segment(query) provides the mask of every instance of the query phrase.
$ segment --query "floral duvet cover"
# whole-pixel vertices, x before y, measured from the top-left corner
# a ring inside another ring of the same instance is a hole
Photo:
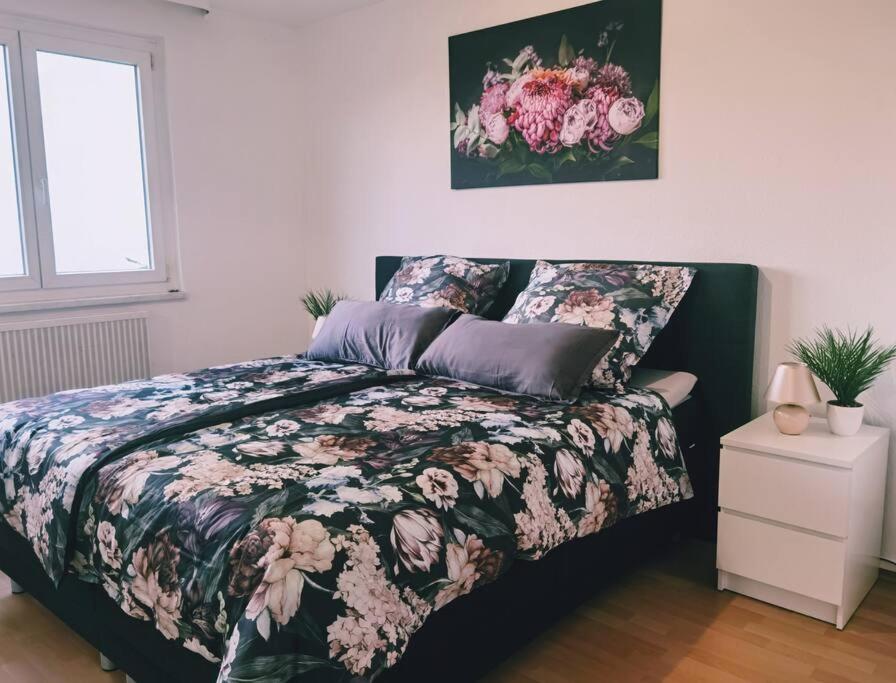
[[[304,400],[345,386],[379,382],[387,373],[366,366],[314,362],[291,356],[211,368],[196,373],[164,375],[150,380],[59,393],[45,397],[0,405],[0,513],[8,524],[32,543],[35,553],[48,574],[57,584],[65,570],[72,526],[71,511],[80,487],[98,467],[145,440],[183,430],[184,426],[218,422],[220,416],[234,413],[255,412],[264,408]]]
[[[364,378],[361,383],[345,382],[328,398],[305,392],[303,401],[241,413],[222,409],[223,420],[191,425],[121,448],[84,478],[77,501],[73,569],[85,580],[97,582],[129,615],[152,622],[162,634],[220,665],[219,681],[345,681],[373,678],[397,662],[410,640],[432,612],[503,574],[517,560],[536,560],[564,541],[596,532],[624,518],[692,496],[669,409],[657,394],[633,388],[624,393],[588,392],[571,407],[503,394],[457,382],[419,378]],[[316,367],[311,372],[355,373],[358,366]],[[40,526],[21,529],[31,540]]]

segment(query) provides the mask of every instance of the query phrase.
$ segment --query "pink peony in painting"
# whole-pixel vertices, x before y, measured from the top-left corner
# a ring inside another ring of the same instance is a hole
[[[449,42],[450,52],[452,187],[457,189],[514,185],[619,180],[658,178],[661,0],[604,0],[575,8],[452,37]]]

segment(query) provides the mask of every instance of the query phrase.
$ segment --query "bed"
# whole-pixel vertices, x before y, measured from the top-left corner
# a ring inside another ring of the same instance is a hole
[[[294,358],[260,361],[111,390],[112,396],[77,391],[19,406],[17,419],[45,439],[28,464],[30,442],[4,444],[7,472],[17,465],[16,492],[5,504],[7,524],[0,525],[0,567],[136,680],[308,680],[472,678],[598,586],[607,566],[622,567],[644,548],[680,533],[705,533],[713,524],[718,435],[749,418],[757,271],[752,266],[697,264],[699,277],[643,363],[652,368],[690,371],[700,379],[690,398],[672,410],[656,393],[634,388],[621,395],[585,394],[576,405],[561,408],[453,382],[373,371],[362,366],[325,365]],[[499,320],[528,280],[533,261],[516,261],[490,316]],[[377,259],[377,293],[398,267],[398,257]],[[92,430],[90,449],[60,442],[72,430]],[[461,661],[444,653],[460,646],[467,655]],[[589,462],[586,485],[579,462]]]

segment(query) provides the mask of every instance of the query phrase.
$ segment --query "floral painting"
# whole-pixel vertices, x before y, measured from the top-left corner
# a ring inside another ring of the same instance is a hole
[[[658,174],[661,0],[607,0],[450,38],[450,58],[452,187],[456,189],[515,185],[657,178]]]

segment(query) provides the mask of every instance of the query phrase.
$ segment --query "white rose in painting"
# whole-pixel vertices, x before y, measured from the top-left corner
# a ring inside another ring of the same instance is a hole
[[[515,59],[510,64],[512,71],[511,75],[518,78],[521,73],[532,68],[536,68],[542,66],[542,61],[532,45],[523,48]]]
[[[472,155],[477,151],[482,133],[482,128],[480,118],[480,109],[479,105],[474,105],[466,115],[457,107],[455,126],[454,145],[461,154]]]
[[[580,93],[584,92],[587,88],[591,78],[591,71],[581,66],[577,66],[566,70],[566,74],[570,82],[576,90]]]
[[[510,132],[510,128],[504,115],[500,112],[492,115],[485,123],[485,127],[487,138],[497,145],[502,145],[507,139]]]
[[[645,114],[644,106],[641,101],[634,97],[622,98],[613,103],[608,112],[608,121],[612,129],[620,135],[628,135],[636,131],[640,126]]]
[[[568,109],[564,115],[563,126],[560,133],[560,142],[567,147],[572,147],[580,143],[587,133],[592,130],[597,122],[597,105],[592,99],[584,99]]]

